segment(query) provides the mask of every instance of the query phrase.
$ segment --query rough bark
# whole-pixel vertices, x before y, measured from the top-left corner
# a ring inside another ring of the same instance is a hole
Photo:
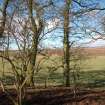
[[[69,0],[67,1],[66,2],[64,12],[64,35],[63,46],[64,50],[63,48],[64,52],[64,74],[65,82],[65,86],[70,86],[70,67],[69,62],[70,56],[70,52],[69,49],[70,51],[69,46],[69,22],[70,18],[69,20],[70,16],[69,18],[70,7],[69,7],[71,3],[71,1]]]

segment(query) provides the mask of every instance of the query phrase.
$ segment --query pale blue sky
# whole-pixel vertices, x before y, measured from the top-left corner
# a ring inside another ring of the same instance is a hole
[[[62,39],[60,38],[53,39],[55,38],[53,37],[58,36],[59,36],[58,29],[56,32],[55,30],[55,34],[54,32],[52,33],[50,34],[54,34],[55,35],[55,36],[50,38],[45,40],[42,42],[44,46],[45,44],[45,47],[50,47],[48,46],[53,47],[62,47]],[[103,40],[98,40],[90,44],[86,45],[87,46],[92,47],[101,46],[105,46],[105,41]],[[95,3],[99,3],[102,8],[105,7],[105,0],[91,0]],[[79,39],[79,33],[78,36],[78,40],[80,41],[76,41],[79,43],[77,44],[88,42],[90,39],[89,38]],[[87,23],[90,24],[92,26],[96,26],[97,28],[97,25],[95,21],[98,21],[93,18],[90,22],[91,23]],[[59,4],[60,7],[62,3],[62,1],[64,2],[64,0],[57,0],[53,0],[56,1],[57,6]],[[13,43],[11,47],[13,48],[16,48],[16,45],[14,44]],[[0,4],[2,4],[3,0],[0,0]],[[85,1],[89,2],[89,0],[82,0]],[[61,35],[62,37],[63,33],[61,34],[60,32],[60,37]],[[80,24],[79,21],[78,24]],[[77,8],[76,6],[75,8]],[[75,41],[75,38],[74,39]]]

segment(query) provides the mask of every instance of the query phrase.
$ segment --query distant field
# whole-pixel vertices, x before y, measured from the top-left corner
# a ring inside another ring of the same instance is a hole
[[[86,71],[99,70],[105,70],[105,56],[92,56],[88,58],[89,59],[83,60],[81,62],[81,70]]]
[[[81,60],[80,68],[82,68],[79,71],[79,78],[77,79],[77,83],[82,84],[80,83],[85,84],[89,84],[89,86],[93,86],[94,88],[94,85],[101,86],[105,85],[105,48],[84,48],[86,49],[82,50],[82,53],[86,54],[86,59]],[[60,67],[58,66],[62,64],[62,53],[61,51],[59,55],[59,51],[61,50],[53,50],[52,54],[50,51],[52,50],[49,50],[48,54],[50,55],[50,59],[46,60],[43,60],[42,64],[41,62],[41,67],[42,69],[38,72],[40,73],[35,74],[35,82],[38,84],[42,84],[42,85],[46,82],[48,83],[46,84],[55,85],[53,84],[62,85],[63,83],[63,72],[62,68],[58,68],[58,70],[53,72],[53,71],[50,70],[54,68],[55,67]],[[12,71],[11,68],[10,64],[6,61],[4,61],[4,65],[3,67],[2,59],[0,59],[0,76],[1,78],[5,78],[5,75],[8,81],[7,82],[11,81],[11,79],[7,76],[11,76]],[[72,79],[73,81],[72,72],[71,74],[71,80],[73,83]],[[12,56],[14,52],[11,52],[11,54]],[[40,55],[38,59],[41,59]],[[4,70],[3,68],[4,66]]]
[[[83,53],[89,56],[105,56],[105,47],[100,47],[98,48],[73,48],[70,50],[80,49],[78,50],[82,52],[80,53]],[[49,55],[63,55],[63,50],[61,49],[49,49],[47,50]]]
[[[82,48],[81,50],[83,54],[84,52],[84,56],[86,56],[86,59],[81,60],[81,66],[80,64],[81,70],[81,71],[85,71],[100,70],[105,70],[105,48]],[[58,49],[54,50],[49,49],[51,50],[48,50],[48,55],[50,55],[50,59],[48,60],[43,60],[41,64],[41,65],[45,72],[46,67],[51,66],[49,67],[53,67],[58,66],[62,64],[62,50]],[[4,66],[4,72],[11,72],[11,66],[8,62],[4,60],[4,65],[3,65],[2,60],[1,58],[0,61],[0,75],[3,70],[3,68]],[[16,55],[14,54],[18,51],[11,51],[10,53],[11,57],[13,55]],[[42,58],[40,56],[39,55],[38,59]]]

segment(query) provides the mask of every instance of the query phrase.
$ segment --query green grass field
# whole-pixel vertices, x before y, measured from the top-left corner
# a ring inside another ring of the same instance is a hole
[[[94,56],[87,59],[82,61],[81,64],[81,70],[86,71],[100,70],[105,70],[105,56],[98,56],[94,57]]]
[[[80,85],[81,84],[85,85],[83,86],[98,87],[104,87],[105,85],[105,56],[95,56],[97,57],[92,56],[85,59],[81,60],[80,66],[80,70],[76,72],[76,70],[73,71],[78,75],[75,75],[76,80],[75,82]],[[46,60],[44,60],[41,64],[41,68],[39,72],[37,73],[35,73],[35,83],[39,85],[44,85],[45,83],[49,85],[63,85],[64,83],[63,73],[63,69],[62,68],[58,68],[58,69],[54,71],[50,69],[52,69],[58,67],[62,64],[62,58],[58,56],[54,56],[50,57],[50,59]],[[4,71],[3,68],[3,64],[1,59],[0,64],[0,76],[2,81],[2,78],[5,82],[5,79],[7,83],[11,82],[13,80],[13,76],[12,78],[11,75],[12,72],[10,64],[9,65],[7,61],[4,61]],[[73,85],[74,81],[74,77],[72,76],[74,76],[73,72],[69,75],[71,75],[71,82]]]

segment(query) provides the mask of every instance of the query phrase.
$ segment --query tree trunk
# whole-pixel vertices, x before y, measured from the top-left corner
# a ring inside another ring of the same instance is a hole
[[[27,81],[27,85],[32,86],[34,86],[34,74],[36,61],[37,52],[38,42],[38,38],[35,37],[35,35],[33,35],[33,39],[31,51],[30,62],[30,63],[27,73],[28,78],[29,77]]]
[[[70,67],[69,63],[70,57],[70,53],[69,49],[70,51],[69,46],[69,12],[70,6],[69,8],[70,4],[70,0],[69,2],[67,1],[66,0],[66,5],[64,11],[64,35],[63,46],[64,50],[63,48],[64,52],[64,74],[65,82],[65,86],[70,86]]]
[[[39,41],[39,37],[42,31],[43,27],[43,21],[41,19],[41,15],[40,17],[39,12],[36,8],[35,12],[36,10],[36,18],[39,24],[40,25],[37,25],[33,16],[33,7],[32,3],[33,5],[33,0],[28,0],[29,15],[30,16],[31,24],[32,28],[31,26],[33,34],[32,35],[32,45],[30,53],[31,54],[30,57],[30,63],[29,68],[27,72],[27,76],[29,77],[27,81],[27,84],[31,86],[34,86],[34,75],[36,60],[38,47]]]

